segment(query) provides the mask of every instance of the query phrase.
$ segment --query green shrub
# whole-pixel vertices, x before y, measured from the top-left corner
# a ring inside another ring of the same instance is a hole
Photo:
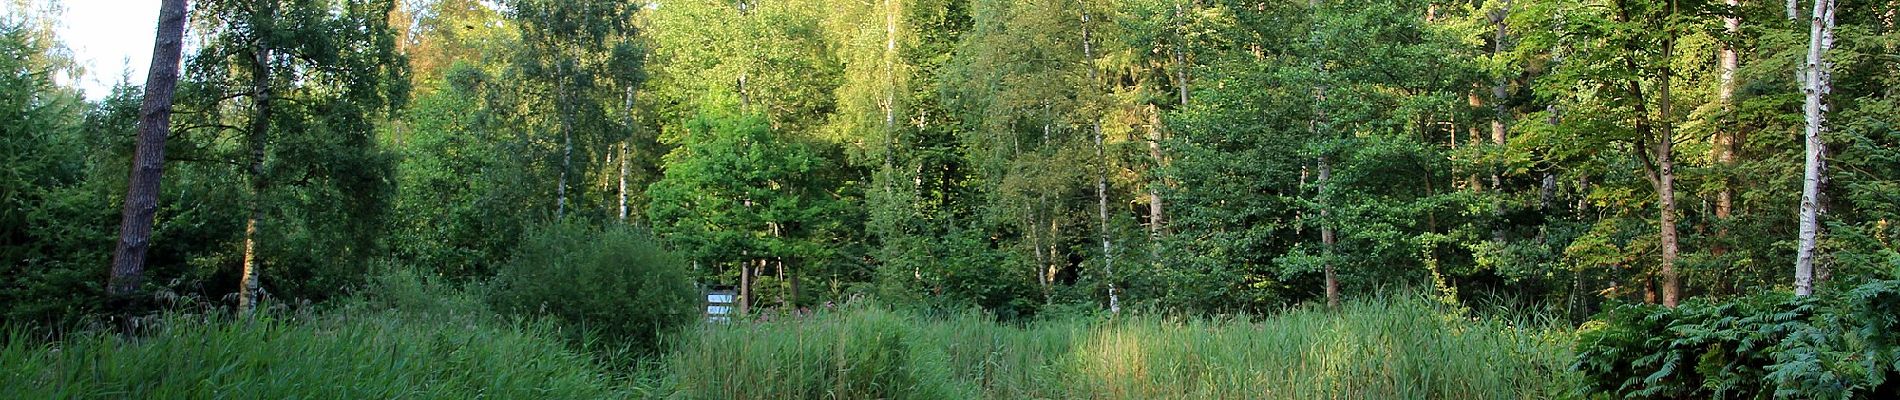
[[[1900,398],[1900,382],[1892,379],[1900,367],[1893,330],[1900,319],[1900,280],[1873,281],[1846,292],[1798,298],[1786,292],[1762,294],[1719,303],[1695,299],[1673,309],[1652,305],[1627,305],[1607,311],[1580,332],[1575,368],[1584,374],[1583,391],[1646,399],[1701,398],[1759,399],[1768,398]]]
[[[502,311],[515,315],[551,317],[575,331],[619,345],[629,346],[639,352],[657,352],[661,337],[700,317],[698,294],[686,272],[686,264],[660,247],[656,240],[646,233],[623,227],[600,230],[572,224],[558,224],[532,232],[525,236],[513,260],[502,268],[489,292],[492,302]]]

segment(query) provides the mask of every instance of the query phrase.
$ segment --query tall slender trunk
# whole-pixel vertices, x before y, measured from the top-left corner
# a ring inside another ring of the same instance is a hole
[[[617,200],[618,206],[618,221],[622,224],[626,224],[629,214],[629,209],[627,199],[627,187],[628,159],[629,153],[627,143],[622,143],[619,147],[618,178]]]
[[[1321,156],[1318,160],[1318,177],[1322,244],[1325,252],[1323,268],[1325,291],[1328,307],[1337,311],[1340,304],[1340,291],[1333,258],[1337,240],[1330,214],[1330,192],[1329,188],[1332,170],[1329,157]]]
[[[164,0],[160,6],[160,15],[156,30],[153,52],[140,111],[135,152],[122,214],[119,239],[113,253],[108,289],[110,296],[123,299],[137,292],[142,283],[143,263],[150,244],[163,170],[165,143],[168,135],[173,98],[180,67],[182,36],[185,24],[186,0]]]
[[[1178,96],[1177,108],[1184,111],[1189,101],[1189,67],[1186,54],[1187,38],[1184,25],[1186,16],[1183,4],[1176,2],[1174,27],[1177,35],[1177,41],[1172,50],[1172,60],[1175,65],[1174,80]],[[1150,235],[1157,245],[1152,247],[1154,252],[1151,257],[1159,262],[1160,240],[1165,233],[1166,225],[1164,202],[1160,192],[1166,181],[1166,177],[1160,177],[1155,182],[1149,193],[1150,201]],[[1157,167],[1165,166],[1166,162],[1162,149],[1162,142],[1166,140],[1166,131],[1160,119],[1160,112],[1157,108],[1155,113],[1149,146],[1151,157]]]
[[[1149,233],[1151,242],[1158,242],[1163,233],[1164,225],[1164,208],[1163,201],[1160,191],[1160,182],[1157,178],[1151,185],[1147,194],[1149,198]],[[1154,168],[1159,169],[1165,164],[1160,143],[1163,139],[1159,108],[1152,108],[1152,112],[1149,131],[1149,152],[1152,160],[1155,164]],[[1158,175],[1151,172],[1151,176]]]
[[[572,106],[567,98],[566,81],[568,73],[564,64],[558,73],[557,93],[561,94],[556,100],[556,107],[559,114],[563,146],[561,164],[557,186],[557,219],[564,217],[567,200],[568,174],[571,167],[572,143]]]
[[[618,168],[618,188],[617,192],[618,218],[620,223],[625,224],[628,218],[629,210],[627,199],[627,177],[629,163],[628,159],[632,154],[630,150],[631,138],[620,143],[618,154],[619,159]],[[634,88],[628,86],[623,107],[626,113],[625,123],[631,135],[635,128],[635,109],[633,108],[635,92]]]
[[[1676,264],[1679,251],[1677,226],[1677,207],[1675,199],[1673,149],[1673,104],[1670,87],[1673,71],[1666,60],[1672,60],[1675,40],[1672,34],[1664,38],[1662,53],[1663,65],[1660,76],[1659,93],[1659,136],[1656,142],[1656,159],[1659,171],[1660,233],[1662,258],[1661,277],[1663,304],[1667,307],[1675,307],[1680,297],[1680,283]],[[1675,13],[1675,2],[1671,0],[1669,8],[1671,14]]]
[[[886,169],[894,168],[895,128],[896,98],[897,84],[895,80],[896,46],[896,24],[897,16],[893,0],[884,0],[885,14],[885,51],[883,55],[885,90],[885,95],[881,105],[883,110],[883,124],[886,146],[884,158]]]
[[[1107,291],[1111,313],[1118,313],[1120,308],[1119,295],[1115,281],[1114,264],[1107,208],[1108,199],[1106,177],[1110,162],[1105,153],[1105,141],[1101,131],[1100,116],[1090,115],[1092,132],[1096,147],[1098,160],[1103,164],[1097,169],[1096,180],[1099,220],[1103,257],[1104,278],[1107,283]],[[1094,65],[1093,49],[1089,27],[1090,16],[1085,9],[1081,16],[1081,27],[1084,61],[1088,69],[1088,90],[1095,90],[1094,85],[1098,84],[1098,73]]]
[[[1036,206],[1034,213],[1036,220],[1032,230],[1037,232],[1037,247],[1036,254],[1039,259],[1045,256],[1042,246],[1047,246],[1047,259],[1038,265],[1037,270],[1039,281],[1043,284],[1042,289],[1045,304],[1053,304],[1053,286],[1057,269],[1058,258],[1054,243],[1057,237],[1057,233],[1053,213],[1049,210],[1047,188],[1038,189]],[[1039,149],[1047,145],[1051,134],[1051,125],[1046,120],[1042,130],[1042,141],[1038,145]],[[1048,231],[1042,231],[1043,220],[1047,220]]]
[[[1329,156],[1323,152],[1317,159],[1318,178],[1317,176],[1320,227],[1324,254],[1323,259],[1324,289],[1329,309],[1337,310],[1340,303],[1340,293],[1334,259],[1336,240],[1336,234],[1330,211],[1331,205],[1330,190],[1332,170]],[[1312,67],[1320,77],[1320,83],[1315,86],[1313,119],[1309,123],[1309,128],[1317,139],[1328,142],[1332,139],[1326,125],[1326,115],[1324,105],[1328,88],[1324,82],[1326,73],[1324,64],[1320,60],[1314,59]],[[1318,14],[1322,5],[1322,0],[1308,0],[1314,14]],[[1310,45],[1316,47],[1320,44],[1316,37],[1309,37]]]
[[[1722,41],[1719,57],[1719,84],[1717,94],[1718,102],[1724,115],[1724,123],[1718,124],[1711,147],[1712,159],[1723,168],[1717,179],[1721,182],[1721,189],[1717,193],[1714,214],[1718,224],[1710,254],[1720,257],[1728,252],[1727,240],[1728,230],[1726,223],[1732,216],[1733,204],[1733,180],[1730,175],[1735,164],[1738,139],[1738,128],[1729,114],[1734,111],[1733,98],[1735,87],[1735,75],[1739,66],[1739,58],[1734,45],[1740,32],[1740,19],[1732,15],[1724,18],[1725,31],[1729,37]],[[1741,0],[1726,0],[1726,5],[1739,10]]]
[[[1480,122],[1473,120],[1467,127],[1467,146],[1478,147],[1482,142]],[[1475,83],[1467,95],[1468,105],[1474,110],[1482,109],[1485,105],[1479,91],[1484,90]],[[1465,186],[1473,192],[1481,192],[1485,189],[1480,180],[1477,169],[1473,168],[1467,172]]]
[[[260,226],[264,217],[264,195],[268,185],[264,166],[270,121],[272,96],[270,84],[271,75],[270,56],[271,50],[264,38],[258,38],[254,49],[252,93],[255,108],[248,136],[251,155],[249,166],[250,196],[247,206],[249,214],[245,228],[238,311],[240,315],[251,315],[259,298],[260,284],[259,257],[256,244]],[[267,6],[258,19],[266,21],[275,18],[274,11]]]
[[[1510,110],[1506,107],[1506,99],[1508,95],[1508,79],[1501,75],[1496,77],[1490,91],[1494,115],[1491,122],[1491,142],[1502,152],[1508,144],[1507,119]],[[1495,58],[1504,53],[1508,37],[1506,21],[1511,9],[1511,0],[1504,0],[1500,8],[1492,12],[1490,19],[1495,27],[1491,56]],[[1492,229],[1493,241],[1501,244],[1506,240],[1502,220],[1504,213],[1504,202],[1500,198],[1493,201],[1493,217],[1500,220]],[[1494,166],[1490,171],[1490,186],[1494,193],[1503,193],[1500,170]]]
[[[1822,234],[1819,220],[1823,211],[1820,197],[1824,182],[1826,115],[1825,97],[1831,92],[1831,75],[1832,64],[1825,59],[1825,54],[1833,45],[1835,2],[1831,0],[1816,0],[1811,18],[1810,39],[1807,58],[1802,73],[1805,98],[1805,136],[1806,158],[1803,181],[1803,192],[1800,208],[1800,233],[1796,262],[1795,289],[1797,296],[1807,296],[1813,292],[1815,260],[1818,256],[1818,238]]]

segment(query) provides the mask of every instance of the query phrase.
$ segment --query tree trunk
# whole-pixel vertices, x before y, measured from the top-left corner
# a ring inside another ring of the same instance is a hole
[[[1330,192],[1329,188],[1332,169],[1328,157],[1322,155],[1318,160],[1318,177],[1320,205],[1321,234],[1324,251],[1323,269],[1325,290],[1328,307],[1337,311],[1340,304],[1340,293],[1338,281],[1333,259],[1336,242],[1336,234],[1330,216]]]
[[[136,148],[123,209],[119,239],[113,254],[107,292],[116,299],[124,299],[137,292],[141,285],[144,259],[149,248],[162,178],[165,144],[168,135],[173,98],[180,67],[182,38],[185,24],[186,0],[164,0],[161,5],[151,62],[140,112]]]
[[[1714,214],[1718,226],[1710,253],[1717,257],[1725,255],[1728,251],[1727,241],[1728,231],[1726,224],[1733,214],[1733,181],[1730,177],[1736,160],[1735,154],[1738,140],[1737,129],[1730,114],[1734,111],[1733,98],[1735,87],[1735,75],[1739,67],[1738,55],[1733,43],[1738,39],[1740,21],[1737,16],[1724,17],[1725,32],[1730,36],[1722,44],[1719,55],[1719,72],[1718,101],[1724,115],[1724,123],[1718,124],[1711,147],[1712,158],[1721,167],[1722,173],[1717,175],[1722,189],[1717,193]],[[1726,4],[1732,8],[1740,8],[1740,0],[1726,0]]]
[[[1473,120],[1467,128],[1467,146],[1479,146],[1482,142],[1481,129],[1478,122]],[[1473,192],[1482,192],[1484,189],[1475,167],[1473,170],[1468,171],[1465,184],[1466,187]],[[1474,110],[1481,109],[1484,107],[1484,103],[1478,91],[1482,90],[1474,83],[1470,93],[1467,94],[1468,105]]]
[[[631,137],[621,143],[619,148],[618,181],[617,203],[618,207],[618,219],[620,223],[626,224],[628,219],[629,211],[627,200],[627,189],[628,159],[632,154],[630,150]],[[634,105],[635,91],[633,87],[627,87],[624,104],[626,115],[625,124],[628,128],[630,136],[636,126]]]
[[[1158,178],[1148,190],[1149,204],[1149,230],[1151,240],[1157,241],[1162,237],[1164,226],[1164,208],[1163,201],[1160,191]],[[1163,139],[1160,124],[1159,109],[1154,109],[1154,118],[1150,127],[1149,153],[1157,169],[1163,166],[1164,160],[1160,143]]]
[[[619,149],[618,178],[618,192],[617,196],[618,210],[618,219],[621,224],[625,224],[628,218],[629,212],[627,200],[627,181],[628,157],[630,153],[628,150],[628,144],[623,142]]]
[[[255,108],[248,139],[251,153],[249,168],[250,182],[249,216],[245,226],[242,270],[241,274],[238,310],[239,315],[251,315],[258,300],[260,288],[260,268],[256,245],[260,225],[264,216],[263,199],[267,186],[264,166],[270,121],[272,95],[270,86],[271,72],[269,47],[260,36],[253,51],[254,55],[252,94]],[[266,6],[258,20],[268,21],[275,17],[274,12]]]
[[[1796,263],[1795,290],[1798,296],[1811,295],[1814,282],[1814,266],[1818,250],[1818,239],[1821,234],[1819,219],[1823,211],[1820,197],[1824,181],[1825,157],[1825,98],[1831,90],[1831,63],[1824,58],[1825,53],[1832,48],[1834,23],[1835,4],[1833,0],[1816,0],[1811,18],[1810,37],[1807,59],[1802,72],[1805,99],[1805,136],[1806,158],[1803,181],[1803,192],[1800,208],[1800,233]]]
[[[563,147],[561,164],[557,186],[557,219],[564,217],[567,198],[568,175],[571,167],[572,141],[572,106],[567,99],[567,94],[565,84],[568,73],[563,65],[559,70],[561,82],[557,88],[557,93],[563,94],[555,100],[557,111],[560,115],[560,128],[562,135]]]
[[[1676,307],[1680,296],[1680,285],[1678,273],[1675,269],[1679,251],[1674,181],[1672,101],[1670,87],[1673,70],[1664,62],[1658,87],[1660,120],[1659,136],[1656,142],[1656,160],[1659,171],[1658,191],[1660,206],[1660,232],[1662,264],[1661,269],[1662,301],[1665,307]],[[1674,37],[1664,38],[1662,60],[1671,60],[1673,56]],[[1674,13],[1674,6],[1672,1],[1669,13]]]
[[[744,316],[749,315],[749,310],[752,297],[752,292],[751,277],[753,273],[753,260],[748,258],[741,262],[739,297],[738,311],[739,315]]]
[[[1336,234],[1330,214],[1330,192],[1332,166],[1326,152],[1317,158],[1318,179],[1318,201],[1320,209],[1320,220],[1323,251],[1323,259],[1324,289],[1329,309],[1338,310],[1340,303],[1340,291],[1333,258],[1336,244]],[[1330,141],[1331,137],[1326,127],[1326,117],[1323,103],[1326,97],[1327,87],[1324,82],[1325,71],[1324,64],[1315,58],[1313,65],[1315,72],[1320,75],[1320,83],[1315,86],[1313,120],[1308,123],[1315,137],[1321,140]],[[1309,5],[1316,15],[1320,10],[1322,0],[1309,0]],[[1313,40],[1311,44],[1317,48],[1317,40]],[[1473,181],[1475,187],[1475,174]]]
[[[1495,78],[1491,91],[1494,115],[1491,122],[1491,140],[1499,152],[1506,151],[1508,136],[1506,118],[1510,112],[1505,103],[1508,93],[1507,80],[1502,75]],[[1510,0],[1504,0],[1500,9],[1493,11],[1489,19],[1495,27],[1491,57],[1497,57],[1506,50],[1507,31],[1506,18],[1509,14],[1511,5]],[[1493,217],[1499,220],[1493,228],[1492,233],[1494,242],[1501,244],[1505,241],[1505,233],[1503,227],[1504,204],[1501,197],[1493,202]],[[1490,186],[1494,193],[1502,193],[1501,171],[1494,166],[1490,172]]]
[[[1105,153],[1105,143],[1100,124],[1099,116],[1091,115],[1091,129],[1097,149],[1097,155],[1102,165],[1098,167],[1096,180],[1100,229],[1103,257],[1104,278],[1107,283],[1107,291],[1111,313],[1118,313],[1120,308],[1119,295],[1115,282],[1114,267],[1107,208],[1108,199],[1106,177],[1110,162]],[[1090,16],[1085,10],[1081,17],[1082,44],[1084,53],[1084,61],[1088,68],[1088,90],[1093,90],[1097,82],[1098,74],[1094,66],[1091,37],[1088,27]]]
[[[1184,111],[1189,101],[1189,66],[1186,59],[1187,38],[1183,32],[1186,15],[1182,3],[1175,3],[1175,27],[1178,37],[1172,52],[1172,56],[1175,67],[1174,81],[1178,95],[1177,108]],[[1165,185],[1166,177],[1160,177],[1153,182],[1155,186],[1149,190],[1150,204],[1150,236],[1157,244],[1154,248],[1155,253],[1152,258],[1159,260],[1159,241],[1164,234],[1166,223],[1164,202],[1160,192],[1161,186]],[[1150,144],[1150,154],[1157,168],[1166,165],[1161,143],[1166,140],[1166,132],[1160,117],[1160,110],[1156,109],[1153,117]]]

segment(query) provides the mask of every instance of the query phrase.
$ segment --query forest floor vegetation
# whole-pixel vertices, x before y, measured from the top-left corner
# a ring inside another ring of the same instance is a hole
[[[9,328],[0,349],[0,397],[11,398],[676,398],[701,399],[868,398],[911,399],[1018,398],[1483,398],[1548,398],[1569,396],[1581,378],[1571,371],[1573,332],[1537,322],[1475,318],[1414,295],[1351,301],[1336,312],[1306,306],[1272,316],[1209,318],[1132,314],[1069,315],[1022,323],[1001,323],[979,312],[931,312],[899,310],[863,302],[808,314],[694,325],[670,337],[660,357],[618,349],[552,321],[522,319],[491,311],[474,284],[462,289],[413,273],[395,273],[374,280],[366,294],[314,311],[273,310],[248,321],[210,312],[174,312],[153,318],[139,334],[128,336],[106,330],[74,331],[54,340],[27,328]]]

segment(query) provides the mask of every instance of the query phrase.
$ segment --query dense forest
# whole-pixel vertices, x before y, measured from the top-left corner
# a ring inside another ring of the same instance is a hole
[[[0,255],[0,381],[19,397],[397,397],[369,383],[347,389],[261,383],[323,380],[375,359],[353,343],[446,358],[411,397],[962,398],[1547,398],[1877,398],[1900,393],[1900,237],[1900,2],[1888,0],[861,0],[162,0],[159,18],[149,78],[91,98],[71,82],[86,75],[56,33],[58,2],[9,0],[0,31]],[[218,354],[246,360],[345,354],[299,367],[241,367],[251,378],[162,379],[129,370],[182,367],[162,354]],[[702,325],[706,290],[736,291],[735,323]],[[478,353],[439,350],[440,341],[492,343]],[[528,359],[548,360],[520,376],[493,369]],[[191,337],[230,340],[217,351],[194,350]],[[725,365],[747,357],[810,368]],[[1283,376],[1244,372],[1272,365],[1307,372]],[[1279,354],[1246,343],[1273,343],[1307,353]]]

